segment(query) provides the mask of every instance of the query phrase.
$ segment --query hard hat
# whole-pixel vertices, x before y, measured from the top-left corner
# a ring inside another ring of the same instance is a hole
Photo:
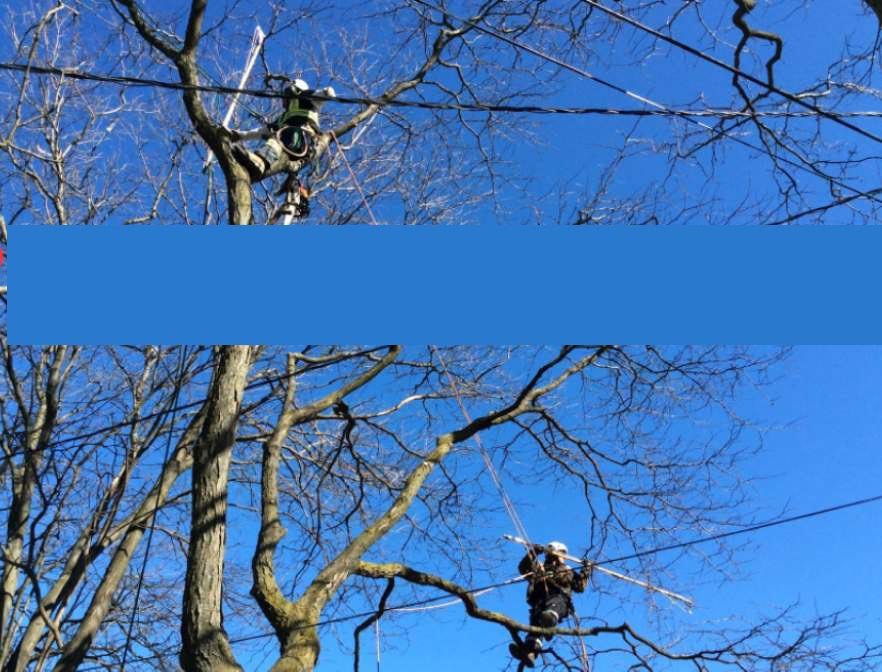
[[[332,86],[328,86],[325,90],[326,95],[330,98],[336,98],[336,93],[333,87]]]
[[[299,91],[306,91],[310,89],[309,85],[305,80],[297,78],[293,83],[293,88]]]
[[[561,542],[557,541],[552,541],[547,544],[546,551],[554,553],[558,555],[566,555],[568,552],[566,545]]]

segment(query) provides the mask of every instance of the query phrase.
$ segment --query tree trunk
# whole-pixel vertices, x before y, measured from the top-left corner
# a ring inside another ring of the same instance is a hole
[[[228,474],[238,417],[250,362],[250,346],[226,346],[220,349],[207,403],[205,423],[194,447],[192,478],[192,504],[191,529],[183,607],[181,665],[185,672],[241,672],[241,668],[235,660],[223,627],[222,596],[225,542]]]
[[[252,187],[251,182],[243,167],[237,165],[235,168],[231,167],[226,174],[228,198],[228,207],[229,223],[235,225],[247,225],[252,223]]]

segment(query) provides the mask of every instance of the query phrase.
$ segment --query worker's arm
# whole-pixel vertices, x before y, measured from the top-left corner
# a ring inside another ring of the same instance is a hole
[[[336,98],[336,93],[333,87],[329,86],[312,92],[322,97],[323,98],[312,98],[312,105],[316,111],[320,111],[323,106],[329,101],[327,100]]]
[[[582,568],[578,572],[574,572],[573,583],[573,590],[580,593],[584,592],[590,579],[592,568],[591,564],[587,562],[583,562]]]
[[[518,566],[518,570],[520,574],[527,574],[536,571],[538,563],[537,556],[544,551],[544,547],[537,545],[533,545],[530,551],[523,557]]]

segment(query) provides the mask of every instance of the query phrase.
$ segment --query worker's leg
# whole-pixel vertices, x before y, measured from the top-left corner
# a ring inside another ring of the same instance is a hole
[[[539,605],[531,608],[530,615],[530,625],[541,627],[551,627],[544,624],[542,614],[544,610],[544,605]],[[526,636],[525,641],[525,646],[527,650],[536,654],[541,651],[542,645],[540,636],[531,633]]]
[[[542,648],[541,639],[533,634],[528,634],[524,640],[523,646],[519,646],[515,643],[510,644],[509,649],[513,657],[523,662],[524,666],[529,668],[533,668],[535,664],[535,660]],[[540,624],[538,620],[541,612],[541,606],[537,607],[531,607],[530,614],[530,625],[539,626]]]
[[[266,163],[267,169],[282,155],[282,146],[274,136],[268,139],[257,153]]]
[[[237,144],[233,146],[234,153],[237,159],[241,163],[246,167],[254,179],[260,179],[270,168],[281,155],[282,151],[282,147],[276,138],[270,137],[257,152],[252,152],[248,150],[241,145]]]
[[[569,616],[569,600],[563,595],[556,595],[551,597],[546,601],[537,617],[539,624],[543,627],[553,628]],[[553,635],[545,635],[545,640],[550,641]]]

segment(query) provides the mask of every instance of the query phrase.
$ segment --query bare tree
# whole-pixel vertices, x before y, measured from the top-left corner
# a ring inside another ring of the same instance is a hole
[[[875,66],[878,4],[853,0],[842,7],[864,31],[854,45],[850,35],[831,35],[829,67],[819,73],[796,69],[792,52],[801,45],[799,15],[822,10],[803,0],[774,3],[739,0],[723,3],[629,1],[608,6],[596,0],[534,2],[490,0],[468,9],[421,0],[385,0],[365,8],[312,3],[222,6],[200,0],[168,12],[131,0],[101,3],[77,2],[9,9],[10,62],[164,81],[187,90],[124,86],[27,71],[6,72],[0,94],[7,103],[0,144],[5,159],[2,169],[13,188],[4,204],[6,221],[103,222],[263,222],[275,208],[281,173],[310,171],[319,220],[334,224],[380,220],[410,224],[494,220],[602,224],[870,222],[877,218],[882,193],[871,169],[880,139],[866,121],[880,98],[871,78]],[[242,96],[232,129],[221,124],[231,98],[212,87],[237,86],[252,30],[259,21],[268,34],[250,86],[274,95],[280,76],[334,83],[346,101],[327,105],[314,166],[283,157],[256,182],[231,152],[242,131],[265,125],[281,106],[280,98]],[[661,66],[655,54],[666,54],[682,74],[657,93],[622,86],[626,77],[643,77]],[[591,108],[577,115],[557,101],[575,99]],[[216,156],[222,179],[203,167],[209,154]]]
[[[305,348],[286,350],[233,346],[212,349],[5,349],[3,479],[14,484],[5,500],[3,670],[166,668],[177,658],[183,670],[241,669],[249,641],[264,641],[266,623],[279,645],[273,670],[319,670],[321,644],[333,622],[358,628],[371,604],[412,595],[429,586],[461,600],[469,617],[498,625],[502,636],[517,641],[529,632],[585,642],[589,657],[644,668],[763,670],[769,664],[799,669],[878,669],[878,648],[855,650],[840,640],[840,613],[804,622],[788,611],[736,631],[710,625],[684,641],[604,619],[549,630],[528,625],[513,615],[486,609],[472,590],[477,577],[498,582],[503,548],[493,531],[474,524],[482,513],[503,508],[473,443],[477,436],[511,488],[528,479],[580,491],[589,531],[584,541],[587,558],[629,552],[742,523],[750,515],[749,490],[738,466],[759,447],[743,434],[749,423],[734,411],[739,388],[760,382],[779,355],[731,348],[670,348],[599,346],[549,348]],[[677,575],[681,555],[640,557],[639,574],[653,582]],[[707,571],[725,576],[739,547],[723,544],[693,556]],[[544,659],[549,669],[580,669],[581,649],[559,645]],[[247,519],[257,522],[253,547],[242,544]],[[461,416],[457,396],[473,418]]]

